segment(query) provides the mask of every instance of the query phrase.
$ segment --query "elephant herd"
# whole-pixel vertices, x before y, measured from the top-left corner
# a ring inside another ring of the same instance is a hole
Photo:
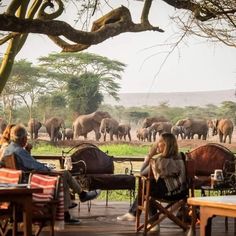
[[[86,139],[89,132],[94,131],[95,135],[95,139],[98,141],[103,134],[103,140],[106,141],[106,136],[108,133],[110,137],[110,141],[113,141],[113,136],[115,136],[117,140],[120,139],[124,139],[125,141],[127,136],[130,142],[131,140],[131,136],[130,132],[131,128],[129,124],[120,124],[113,118],[112,118],[108,112],[98,111],[92,113],[78,116],[72,125],[72,128],[66,128],[64,120],[58,117],[53,117],[45,121],[44,125],[49,136],[51,141],[55,142],[59,140],[66,139],[70,140],[71,139],[78,139],[81,135]],[[28,128],[30,135],[31,139],[38,139],[38,132],[42,125],[42,123],[35,119],[30,119],[28,123]]]
[[[155,141],[157,133],[160,134],[164,132],[170,132],[174,134],[177,138],[181,137],[181,139],[193,139],[195,135],[199,139],[206,140],[209,135],[209,131],[212,130],[212,136],[219,134],[219,141],[225,143],[227,138],[229,143],[231,143],[234,126],[232,121],[229,119],[217,119],[213,120],[197,119],[190,118],[182,119],[178,121],[174,125],[169,121],[163,117],[148,117],[150,118],[145,118],[142,124],[142,127],[138,129],[136,133],[139,140],[144,141]]]
[[[131,126],[128,124],[119,124],[119,122],[113,118],[112,118],[108,112],[98,111],[97,111],[90,114],[82,115],[78,116],[76,120],[73,122],[72,129],[74,133],[74,138],[76,139],[80,137],[78,136],[84,136],[85,140],[87,138],[87,134],[92,131],[96,132],[95,133],[95,138],[97,142],[103,135],[103,140],[106,141],[106,135],[109,134],[110,140],[110,141],[114,141],[114,135],[118,141],[119,138],[121,140],[123,137],[125,141],[127,135],[130,142],[131,140],[131,133],[130,135]]]
[[[112,118],[108,112],[100,111],[95,111],[95,112],[88,114],[78,116],[73,123],[71,128],[66,128],[64,120],[58,117],[53,117],[46,120],[43,124],[35,118],[30,119],[28,123],[28,129],[31,139],[37,139],[39,130],[44,125],[51,141],[55,142],[59,140],[69,139],[79,139],[80,136],[84,136],[84,139],[87,139],[87,134],[94,130],[95,138],[97,141],[101,140],[106,141],[108,134],[110,142],[114,140],[114,136],[118,140],[127,139],[131,142],[131,126],[128,124],[120,124],[116,119]],[[136,135],[138,140],[151,142],[156,140],[156,135],[165,132],[172,132],[177,138],[186,139],[193,139],[195,135],[200,139],[206,140],[210,134],[219,136],[219,141],[225,143],[227,138],[229,143],[231,143],[234,127],[233,122],[229,119],[219,119],[211,120],[187,118],[179,120],[174,124],[161,115],[160,117],[148,117],[143,120],[141,127],[136,130]],[[0,118],[0,133],[2,133],[8,123],[4,119]]]

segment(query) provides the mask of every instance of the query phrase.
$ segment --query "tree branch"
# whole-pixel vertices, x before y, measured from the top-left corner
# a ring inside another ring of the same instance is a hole
[[[52,40],[66,52],[71,51],[80,51],[85,49],[92,45],[100,43],[111,37],[113,37],[125,32],[133,32],[152,31],[165,32],[158,27],[152,26],[148,21],[147,25],[147,16],[143,18],[146,19],[140,24],[134,24],[133,22],[128,8],[121,6],[105,15],[94,22],[91,31],[93,32],[88,32],[77,30],[72,27],[68,24],[62,21],[54,20],[30,19],[20,19],[14,16],[4,14],[0,14],[0,30],[17,32],[24,33],[39,33],[48,35]],[[148,14],[150,9],[152,0],[147,0],[145,6],[144,14]],[[72,42],[76,43],[74,46],[61,39],[59,36],[64,36],[68,40]]]
[[[9,40],[13,38],[17,35],[20,35],[17,33],[10,33],[4,37],[0,39],[0,45],[2,45],[8,41]]]

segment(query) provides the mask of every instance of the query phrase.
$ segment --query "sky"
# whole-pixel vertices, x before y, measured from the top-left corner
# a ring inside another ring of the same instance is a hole
[[[151,24],[158,26],[165,30],[165,33],[153,32],[131,33],[126,33],[107,40],[99,45],[92,46],[85,51],[95,53],[125,63],[127,66],[122,76],[120,93],[149,93],[174,92],[220,90],[235,89],[236,85],[236,49],[220,44],[208,43],[199,38],[191,39],[184,43],[170,55],[162,67],[161,67],[169,49],[167,46],[163,46],[167,39],[173,36],[177,29],[174,24],[170,24],[169,18],[175,11],[175,9],[160,1],[154,1],[149,18]],[[20,59],[24,58],[35,63],[40,56],[45,56],[53,52],[58,52],[62,51],[45,36],[37,34],[31,34],[23,48],[15,59]],[[114,0],[114,6],[118,7],[121,5],[116,2],[122,2],[125,6],[129,2],[131,7],[134,21],[138,23],[138,18],[141,13],[143,3],[139,1],[121,1]],[[61,18],[74,25],[74,18],[70,18],[75,12],[71,5],[66,8],[66,15]],[[0,46],[0,54],[4,53],[4,47]]]

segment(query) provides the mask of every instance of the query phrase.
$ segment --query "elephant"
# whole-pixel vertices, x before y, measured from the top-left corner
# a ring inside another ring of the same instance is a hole
[[[46,120],[44,125],[46,128],[48,135],[49,133],[50,141],[56,142],[54,141],[58,141],[58,137],[60,137],[60,129],[62,133],[62,138],[64,141],[65,135],[65,124],[63,119],[58,117],[53,117]]]
[[[100,141],[99,140],[101,136],[99,129],[100,131],[100,125],[103,118],[109,118],[111,117],[109,113],[108,112],[100,111],[95,111],[95,112],[88,114],[78,116],[74,122],[73,123],[72,127],[73,133],[73,138],[78,140],[79,136],[84,136],[85,139],[87,139],[87,134],[92,131],[96,132],[95,133],[96,141]]]
[[[137,130],[136,133],[137,137],[139,141],[148,141],[148,135],[149,133],[148,128],[141,128]]]
[[[118,135],[120,140],[122,140],[123,137],[126,142],[126,138],[127,134],[130,142],[131,140],[131,133],[130,135],[131,126],[128,124],[120,124],[118,128]]]
[[[70,128],[66,128],[65,131],[65,139],[70,140],[74,139],[73,138],[73,130]]]
[[[142,124],[142,128],[146,128],[151,126],[154,122],[165,122],[169,121],[169,120],[162,116],[158,117],[149,117],[145,118]]]
[[[165,132],[169,132],[169,133],[171,132],[172,124],[169,122],[155,122],[149,127],[148,128],[148,133],[149,131],[148,137],[148,141],[152,142],[152,137],[154,142],[155,140],[156,142],[156,134],[158,133],[160,135]]]
[[[42,126],[42,123],[36,119],[35,118],[31,118],[28,122],[28,130],[30,134],[30,138],[31,140],[36,139],[38,138],[38,134],[39,130]]]
[[[171,133],[175,135],[178,140],[179,134],[182,140],[184,138],[183,134],[184,136],[184,130],[183,126],[181,126],[173,125],[171,129]]]
[[[228,136],[229,142],[230,145],[231,143],[231,141],[234,127],[233,122],[229,119],[216,119],[212,121],[213,129],[212,136],[219,134],[219,141],[225,143]]]
[[[206,140],[208,132],[208,125],[206,120],[202,119],[197,119],[187,118],[185,119],[184,119],[177,121],[175,125],[178,126],[182,126],[183,128],[184,134],[184,138],[186,138],[187,136],[188,139],[193,138],[196,133],[198,135],[198,139],[201,139]]]
[[[110,141],[113,141],[113,135],[115,135],[118,141],[118,129],[119,125],[118,121],[117,121],[113,118],[105,118],[103,119],[102,120],[100,126],[100,131],[103,135],[104,141],[106,141],[106,133],[109,133],[110,137]]]
[[[56,136],[57,141],[61,141],[63,137],[63,135],[61,131],[60,130],[57,134],[57,138]]]
[[[0,134],[4,134],[3,133],[7,125],[7,121],[3,118],[0,118]]]

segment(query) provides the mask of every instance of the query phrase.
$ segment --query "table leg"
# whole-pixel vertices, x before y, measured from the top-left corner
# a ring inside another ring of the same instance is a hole
[[[212,212],[205,208],[207,207],[200,207],[200,235],[203,236],[210,236],[211,234],[211,223],[213,215],[213,212]]]
[[[24,232],[24,236],[32,236],[32,197],[30,196],[25,196],[25,201],[21,204],[23,204],[23,216]]]
[[[191,206],[192,208],[192,219],[190,228],[187,234],[187,236],[195,236],[196,234],[196,225],[197,219],[196,206]]]
[[[17,228],[18,224],[17,219],[17,205],[15,202],[13,205],[13,216],[12,214],[13,219],[13,223],[12,234],[13,236],[17,236]]]

